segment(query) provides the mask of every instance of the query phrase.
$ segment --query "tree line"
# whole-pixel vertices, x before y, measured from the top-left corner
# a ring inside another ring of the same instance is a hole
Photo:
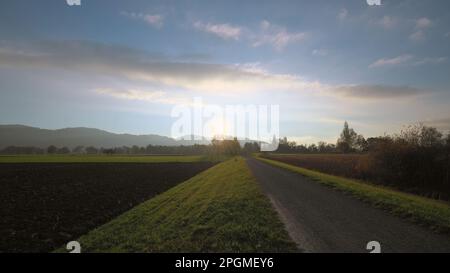
[[[77,155],[85,154],[90,155],[115,155],[163,155],[206,155],[213,154],[234,155],[255,153],[259,151],[259,144],[256,142],[246,142],[242,147],[237,139],[232,139],[226,140],[213,139],[209,145],[201,145],[201,144],[173,146],[148,145],[144,147],[136,146],[125,146],[110,148],[99,148],[91,146],[77,146],[71,149],[67,147],[58,147],[51,145],[46,148],[15,146],[9,146],[1,150],[0,149],[0,154],[7,155],[33,154],[40,155],[48,154],[49,155],[66,155],[70,154]]]
[[[358,160],[356,169],[349,169],[347,173],[349,177],[361,179],[385,185],[393,186],[401,189],[439,199],[450,199],[450,133],[445,134],[436,128],[419,124],[408,126],[397,134],[366,138],[358,134],[345,122],[344,127],[336,144],[329,144],[321,142],[307,146],[299,145],[286,139],[282,140],[276,153],[285,153],[354,154],[360,154],[365,156],[357,157],[351,157]],[[338,161],[331,164],[343,164]]]
[[[370,137],[365,139],[363,135],[356,133],[354,129],[349,127],[348,123],[345,121],[343,129],[336,143],[336,144],[320,141],[316,144],[311,144],[307,145],[303,144],[298,144],[294,141],[290,141],[285,137],[280,139],[278,148],[274,153],[345,153],[366,153],[377,150],[387,142],[406,142],[416,146],[427,147],[441,147],[441,148],[450,142],[450,132],[446,135],[433,127],[426,126],[422,124],[417,124],[409,126],[398,134],[380,136],[378,137]]]
[[[294,141],[290,141],[285,137],[279,139],[279,146],[275,153],[367,153],[371,151],[379,151],[382,146],[388,143],[408,143],[411,145],[419,147],[442,147],[450,142],[450,134],[445,135],[435,128],[422,125],[421,124],[410,126],[399,134],[365,138],[359,134],[345,122],[342,130],[336,144],[320,141],[316,144],[298,144]],[[236,138],[234,139],[213,139],[209,145],[196,144],[192,145],[168,146],[153,145],[141,146],[124,146],[111,148],[107,148],[90,146],[77,146],[71,149],[67,147],[58,147],[51,145],[47,148],[16,146],[9,146],[0,150],[0,154],[121,154],[125,155],[168,154],[200,155],[210,153],[221,153],[233,155],[259,152],[259,142],[246,142],[241,146]]]

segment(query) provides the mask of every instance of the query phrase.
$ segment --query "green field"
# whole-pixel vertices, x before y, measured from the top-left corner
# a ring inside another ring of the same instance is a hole
[[[10,155],[12,156],[6,155],[4,156],[0,156],[0,163],[147,163],[170,162],[194,162],[208,160],[205,156],[163,155],[93,155]]]
[[[446,202],[439,201],[418,196],[394,190],[389,188],[367,183],[357,180],[340,177],[319,172],[295,166],[277,161],[259,157],[257,156],[258,159],[264,162],[299,173],[323,184],[351,194],[362,200],[384,209],[393,213],[410,219],[416,222],[438,231],[446,233],[450,233],[450,205]]]
[[[77,239],[81,244],[82,252],[289,252],[297,250],[295,245],[291,240],[268,199],[262,192],[249,170],[243,158],[236,157],[215,166],[186,181],[162,194],[137,206],[106,224]]]

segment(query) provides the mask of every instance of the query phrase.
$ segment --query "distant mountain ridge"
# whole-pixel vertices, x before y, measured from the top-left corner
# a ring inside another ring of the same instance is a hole
[[[98,129],[92,128],[81,127],[57,129],[53,130],[49,129],[44,129],[22,125],[0,125],[0,149],[10,146],[31,146],[43,148],[53,145],[60,147],[66,147],[73,148],[77,146],[89,146],[109,148],[125,146],[131,146],[136,145],[140,147],[150,145],[172,146],[200,144],[208,144],[211,142],[207,139],[199,140],[176,140],[169,137],[152,134],[145,135],[117,134]]]

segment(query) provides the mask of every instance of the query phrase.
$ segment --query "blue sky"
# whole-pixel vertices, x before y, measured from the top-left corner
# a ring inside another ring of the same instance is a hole
[[[174,119],[170,117],[171,110],[176,104],[189,102],[194,97],[202,97],[204,102],[214,104],[280,104],[280,134],[302,142],[335,141],[345,119],[356,131],[369,136],[395,132],[405,125],[420,121],[446,130],[450,129],[450,3],[446,1],[382,1],[382,6],[368,6],[365,0],[341,1],[117,1],[81,0],[81,6],[68,6],[65,0],[33,1],[11,0],[0,3],[0,124],[23,124],[45,128],[77,127],[94,127],[114,132],[169,134]]]

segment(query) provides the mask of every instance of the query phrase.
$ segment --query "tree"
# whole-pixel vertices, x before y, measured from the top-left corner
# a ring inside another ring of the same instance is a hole
[[[223,139],[225,140],[219,140],[215,138],[211,141],[212,145],[212,149],[215,154],[219,154],[230,155],[232,156],[237,155],[241,153],[241,148],[239,142],[236,137],[232,140]]]
[[[420,145],[426,147],[436,147],[440,146],[444,144],[443,134],[440,132],[435,128],[431,127],[423,126],[421,130],[420,141]]]
[[[445,139],[443,139],[443,135],[440,131],[433,127],[424,126],[423,124],[419,123],[418,124],[410,125],[403,129],[400,134],[395,136],[396,140],[402,141],[410,145],[418,147],[418,146],[425,147],[438,147],[445,144]]]
[[[58,148],[56,146],[52,145],[50,145],[47,149],[47,153],[50,154],[55,154],[57,152]]]
[[[318,152],[322,153],[326,152],[327,144],[327,143],[323,141],[319,141],[317,145],[318,151]]]
[[[308,151],[312,153],[316,153],[318,150],[318,148],[316,144],[310,144],[308,147]]]
[[[334,144],[330,144],[323,141],[319,141],[317,145],[318,152],[321,153],[331,153],[335,152],[335,148],[336,148]]]
[[[106,149],[102,149],[102,152],[107,155],[111,155],[114,154],[115,150],[112,148],[104,148]]]
[[[248,142],[247,141],[244,145],[243,149],[242,149],[244,154],[249,155],[251,154],[259,151],[259,146],[257,142],[252,142],[254,143]]]
[[[133,145],[131,148],[131,154],[139,154],[140,150],[140,149],[137,145]]]
[[[90,146],[85,149],[85,150],[87,154],[98,154],[98,149],[92,146]]]
[[[84,153],[84,146],[75,146],[77,147],[73,148],[72,153],[76,154],[80,154]]]
[[[281,153],[291,153],[295,152],[297,145],[298,144],[294,141],[290,141],[286,138],[288,137],[284,137],[279,139],[278,150],[277,148],[276,152]]]
[[[345,121],[343,130],[340,135],[340,137],[337,142],[337,147],[341,152],[346,153],[353,151],[355,149],[355,145],[358,137],[357,133],[351,128],[349,128],[347,121]]]
[[[25,147],[13,146],[9,146],[0,151],[0,154],[44,154],[44,149],[43,149],[36,147]]]
[[[59,154],[68,154],[70,153],[70,149],[67,147],[63,147],[57,150],[58,155]]]
[[[401,141],[414,146],[419,146],[421,137],[421,133],[423,125],[421,124],[413,124],[415,125],[410,125],[406,127],[407,128],[401,130],[400,134],[396,135],[394,135],[394,137],[397,141]]]
[[[362,152],[366,152],[368,149],[368,143],[362,135],[358,135],[356,138],[355,143],[355,147],[354,147],[357,151]]]

